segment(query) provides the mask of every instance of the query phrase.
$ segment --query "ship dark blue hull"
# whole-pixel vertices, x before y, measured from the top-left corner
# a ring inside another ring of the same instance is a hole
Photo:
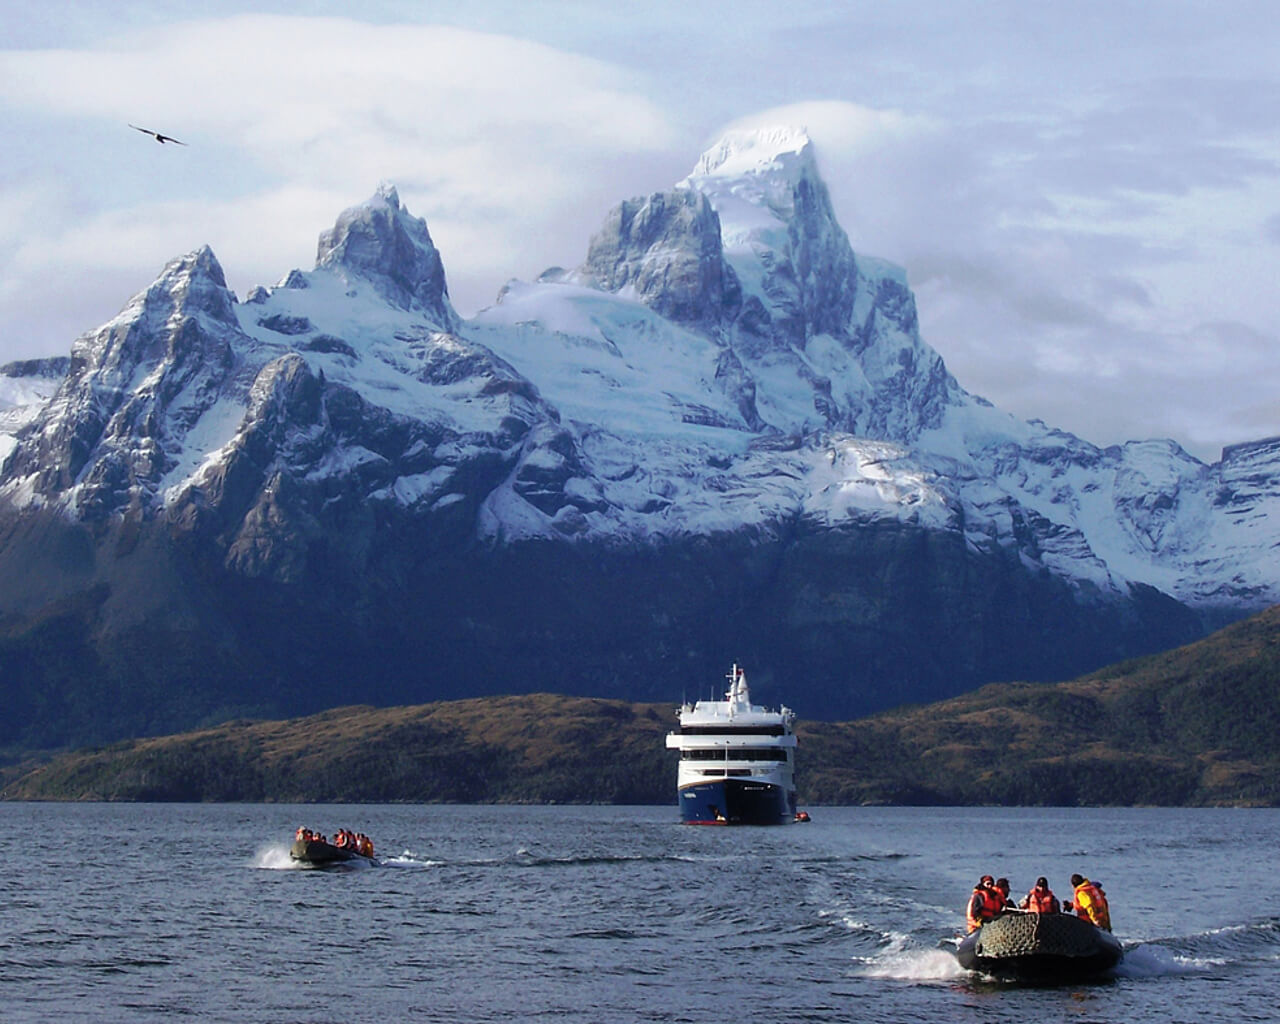
[[[688,824],[727,825],[777,825],[793,822],[796,811],[796,799],[794,791],[788,791],[777,785],[751,779],[728,778],[698,783],[683,787],[678,791],[682,823]]]

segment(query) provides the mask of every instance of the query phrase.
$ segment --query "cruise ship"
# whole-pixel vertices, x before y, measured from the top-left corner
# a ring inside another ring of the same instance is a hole
[[[796,818],[796,796],[793,779],[796,742],[793,712],[785,706],[775,711],[751,703],[745,673],[736,663],[728,677],[730,685],[723,701],[700,701],[682,706],[678,711],[680,729],[667,735],[666,747],[681,751],[677,779],[681,820],[687,824],[724,825],[767,825],[789,823]]]

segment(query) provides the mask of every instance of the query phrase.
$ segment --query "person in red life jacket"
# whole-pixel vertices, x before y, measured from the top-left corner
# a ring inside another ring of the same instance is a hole
[[[995,889],[993,877],[985,874],[974,888],[966,910],[966,920],[968,931],[972,933],[1000,914],[1004,910],[1000,895]]]
[[[295,840],[305,840],[307,837],[308,831],[305,826],[300,826],[295,833]]]
[[[997,898],[1000,902],[1000,910],[1006,910],[1018,909],[1016,905],[1010,898],[1010,884],[1008,879],[1001,877],[995,881],[994,888]]]
[[[1074,889],[1074,909],[1077,916],[1083,919],[1088,920],[1096,926],[1107,931],[1111,931],[1111,925],[1108,901],[1101,887],[1078,874],[1072,874],[1071,883]]]
[[[1042,876],[1036,880],[1035,886],[1020,903],[1020,908],[1034,913],[1058,913],[1061,909],[1060,903],[1058,899],[1048,886],[1047,878]]]

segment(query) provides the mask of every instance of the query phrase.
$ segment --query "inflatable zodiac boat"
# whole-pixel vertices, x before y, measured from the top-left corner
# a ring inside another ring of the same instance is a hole
[[[296,839],[291,845],[290,856],[293,861],[302,862],[317,867],[326,867],[353,862],[362,862],[370,864],[378,864],[375,859],[361,854],[350,848],[341,848],[330,843],[313,839]]]
[[[965,938],[955,952],[962,967],[1000,978],[1037,981],[1076,980],[1103,973],[1117,965],[1123,957],[1123,946],[1111,933],[1098,928],[1088,921],[1067,913],[1032,913],[1012,911],[999,916]]]

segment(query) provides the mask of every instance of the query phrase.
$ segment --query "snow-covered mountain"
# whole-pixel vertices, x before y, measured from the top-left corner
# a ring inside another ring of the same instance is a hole
[[[826,705],[810,715],[848,714],[1020,674],[1044,679],[1189,638],[1202,628],[1280,600],[1280,447],[1276,440],[1234,447],[1209,467],[1166,440],[1100,448],[1038,422],[1022,422],[964,390],[921,336],[904,270],[854,252],[837,221],[805,132],[783,129],[726,135],[673,189],[626,201],[609,213],[579,266],[507,284],[494,305],[465,322],[449,304],[443,262],[426,229],[387,185],[321,235],[315,267],[237,300],[208,248],[177,258],[111,322],[75,341],[64,376],[31,365],[0,370],[0,507],[9,526],[0,540],[0,616],[31,623],[78,595],[93,594],[93,651],[128,630],[202,636],[214,662],[243,663],[247,625],[235,611],[259,599],[277,610],[277,650],[254,670],[277,679],[298,674],[298,644],[363,646],[372,631],[402,652],[378,663],[373,695],[390,700],[525,688],[673,695],[692,681],[683,674],[752,652],[764,663],[752,675],[800,707],[806,687]],[[298,622],[349,620],[319,638]],[[244,703],[224,666],[222,704]],[[429,682],[404,681],[414,663]]]

